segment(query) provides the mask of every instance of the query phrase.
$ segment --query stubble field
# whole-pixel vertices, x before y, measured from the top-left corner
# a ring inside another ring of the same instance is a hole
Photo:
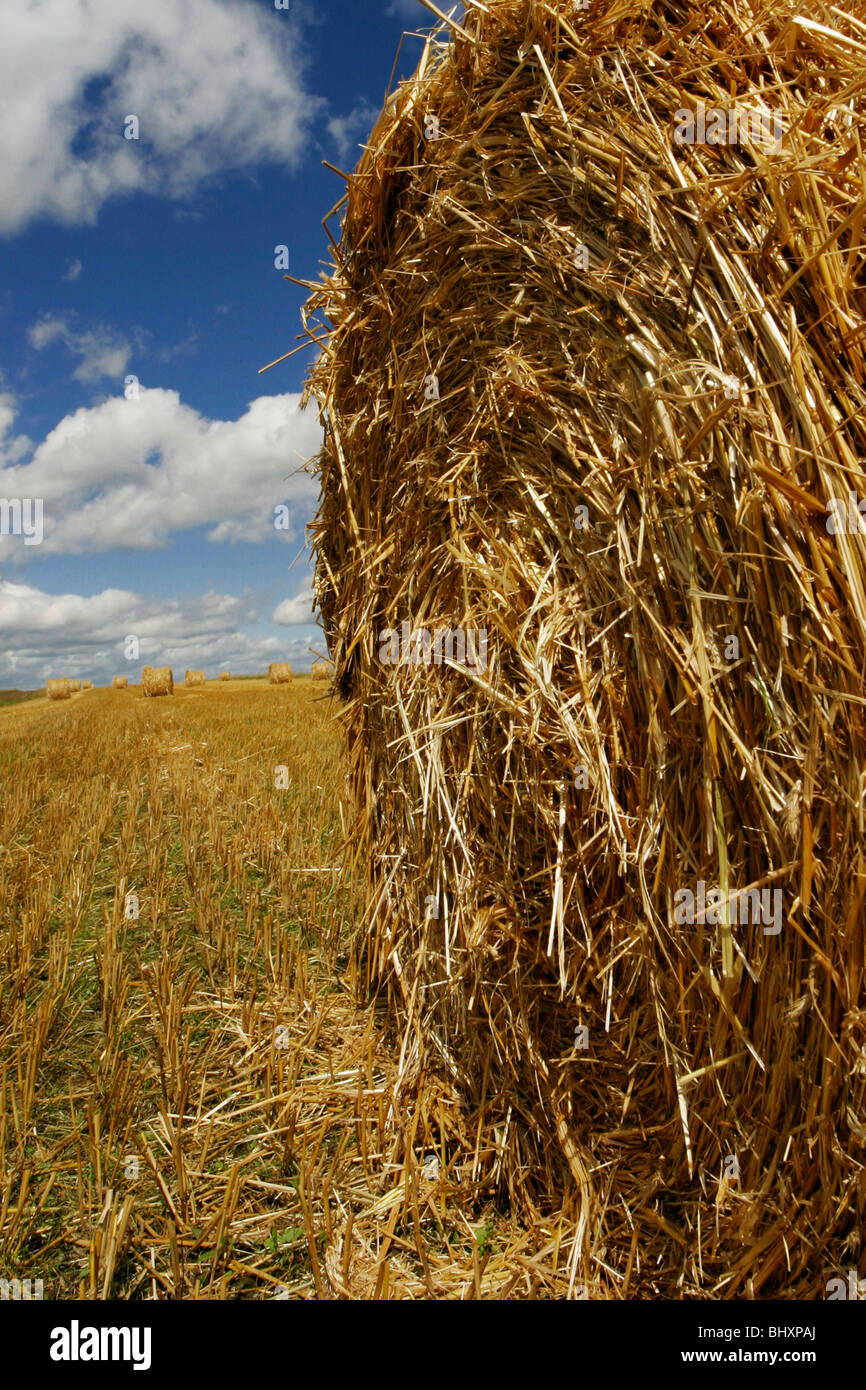
[[[461,1122],[442,1098],[438,1131],[422,1133],[392,1087],[398,1063],[382,1008],[357,1000],[347,951],[359,908],[341,851],[342,753],[334,701],[307,679],[283,688],[240,680],[146,701],[138,688],[90,691],[53,706],[45,698],[0,711],[0,1278],[40,1280],[45,1299],[560,1297],[574,1284],[574,1222],[567,1210],[524,1231],[478,1191],[453,1139]]]

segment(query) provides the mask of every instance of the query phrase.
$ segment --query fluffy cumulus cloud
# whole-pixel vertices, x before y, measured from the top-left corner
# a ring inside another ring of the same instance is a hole
[[[88,330],[77,326],[72,316],[48,316],[41,318],[31,326],[27,336],[31,346],[39,351],[59,341],[72,356],[78,359],[78,364],[72,374],[75,379],[83,383],[94,383],[104,378],[118,379],[125,371],[132,348],[130,343],[106,325],[99,325]]]
[[[13,434],[14,400],[0,394],[0,495],[6,498],[42,499],[43,537],[41,545],[27,548],[21,536],[4,536],[0,542],[4,557],[18,561],[40,553],[92,554],[117,549],[149,549],[165,547],[170,534],[204,526],[211,542],[262,541],[269,537],[297,538],[314,506],[319,489],[304,466],[320,447],[321,429],[313,410],[301,411],[298,394],[259,397],[238,421],[212,420],[183,404],[175,391],[142,387],[136,399],[117,396],[67,415],[35,448],[27,437]]]
[[[294,626],[307,625],[314,621],[313,614],[313,592],[311,588],[305,588],[296,595],[281,602],[272,615],[272,622],[286,626]]]
[[[322,649],[322,638],[312,633],[287,640],[250,629],[257,616],[252,600],[211,592],[199,597],[174,600],[150,599],[126,590],[108,589],[91,596],[68,594],[52,595],[30,585],[0,580],[0,687],[38,688],[49,675],[66,675],[107,683],[114,674],[125,674],[137,682],[142,664],[172,664],[177,678],[189,666],[215,677],[221,667],[246,674],[264,671],[270,662],[289,659],[299,670],[308,670],[313,657],[310,648]],[[139,655],[134,661],[126,659],[125,640],[132,635],[139,640]]]
[[[68,224],[95,222],[102,204],[115,195],[140,191],[179,198],[189,196],[214,175],[229,170],[247,170],[266,162],[292,166],[301,157],[311,121],[322,113],[324,103],[305,91],[297,25],[272,6],[249,0],[196,0],[196,4],[157,0],[31,0],[26,4],[4,3],[0,52],[0,234],[13,234],[41,215]],[[139,139],[124,139],[125,121],[131,114],[139,119]]]

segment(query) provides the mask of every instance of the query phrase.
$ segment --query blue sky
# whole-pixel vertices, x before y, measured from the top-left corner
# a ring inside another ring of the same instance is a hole
[[[261,376],[257,369],[296,345],[304,292],[275,268],[275,247],[287,246],[290,274],[314,281],[328,257],[321,221],[345,187],[321,160],[351,170],[382,103],[402,34],[434,22],[418,0],[292,0],[288,11],[270,0],[61,0],[0,1],[0,687],[37,688],[50,675],[82,676],[103,684],[120,671],[136,679],[142,663],[250,673],[286,657],[302,671],[324,646],[313,615],[305,527],[315,511],[318,483],[302,467],[317,449],[321,432],[314,411],[298,409],[310,349]],[[408,76],[421,56],[422,39],[405,39],[396,76]],[[275,529],[274,507],[288,507],[290,529]],[[126,637],[138,637],[138,660],[123,656]]]

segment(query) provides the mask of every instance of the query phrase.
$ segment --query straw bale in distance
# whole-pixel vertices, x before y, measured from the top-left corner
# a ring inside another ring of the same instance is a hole
[[[70,691],[74,693],[79,693],[81,689],[81,680],[77,678],[75,679],[69,679],[69,685]]]
[[[713,10],[689,0],[576,9],[564,0],[496,0],[429,41],[418,73],[388,98],[350,183],[336,264],[309,302],[304,322],[324,347],[311,381],[323,422],[315,584],[345,715],[356,803],[355,852],[368,867],[368,914],[355,946],[355,968],[371,992],[387,993],[403,1035],[402,1094],[436,1074],[453,1093],[480,1190],[500,1188],[531,1212],[569,1200],[581,1214],[573,1277],[593,1287],[609,1267],[631,1296],[820,1298],[827,1269],[843,1268],[862,1240],[862,1147],[866,1133],[863,780],[866,763],[866,540],[856,524],[827,527],[831,501],[866,496],[866,307],[863,240],[864,28],[843,1],[812,24],[781,4]],[[391,644],[406,628],[488,632],[486,669],[423,660],[423,647]],[[736,139],[681,144],[716,110]],[[734,112],[766,114],[778,152],[734,122]],[[718,914],[705,901],[714,888],[728,905]]]
[[[271,663],[269,666],[269,682],[272,684],[282,684],[291,682],[294,676],[289,662]]]
[[[312,664],[311,673],[313,680],[330,680],[333,674],[333,669],[330,663],[326,661],[317,661]]]
[[[173,694],[174,687],[172,669],[168,666],[157,668],[146,666],[142,672],[142,684],[143,694],[147,697],[163,696]]]
[[[128,685],[128,678],[125,676],[118,676],[113,677],[112,688],[119,689],[125,689]]]
[[[47,695],[50,700],[57,700],[71,698],[71,689],[69,680],[66,678],[48,678],[46,682],[46,691]]]
[[[206,683],[204,671],[197,671],[187,669],[185,673],[185,686],[194,686],[203,685]]]
[[[219,678],[220,681],[227,681],[231,679],[230,671],[220,671]]]
[[[82,690],[89,690],[93,689],[93,682],[86,679],[82,681]]]

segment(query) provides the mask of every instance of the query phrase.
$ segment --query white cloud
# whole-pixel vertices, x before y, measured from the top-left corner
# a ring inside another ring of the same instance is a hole
[[[27,5],[4,3],[0,65],[0,234],[14,234],[42,215],[66,224],[94,223],[103,204],[114,196],[140,191],[176,198],[188,197],[213,176],[229,170],[248,170],[266,162],[292,167],[301,157],[310,120],[321,113],[325,103],[305,92],[296,26],[287,26],[273,7],[248,0],[197,0],[194,5],[165,0],[31,0]],[[137,115],[141,127],[138,141],[122,138],[127,115]]]
[[[292,640],[243,630],[257,618],[252,601],[214,592],[178,600],[151,599],[127,590],[108,589],[88,597],[70,593],[53,596],[29,585],[0,581],[0,687],[39,688],[50,674],[84,677],[106,684],[114,674],[126,674],[136,683],[143,664],[171,665],[178,680],[188,666],[214,676],[223,665],[239,674],[265,671],[271,661],[289,659],[298,670],[310,669],[310,646],[322,650],[323,637],[319,631]],[[126,661],[123,642],[132,634],[140,640],[138,660]]]
[[[333,117],[327,122],[327,127],[338,148],[340,157],[344,157],[354,150],[361,154],[358,149],[359,141],[363,140],[369,135],[381,109],[364,99],[355,105],[349,113],[341,117]]]
[[[190,640],[190,635],[212,634],[253,615],[247,601],[213,593],[187,600],[149,600],[126,590],[108,589],[89,597],[73,594],[51,595],[29,585],[0,580],[0,630],[6,642],[23,646],[26,639],[38,646],[40,636],[49,636],[53,644],[60,640],[72,647],[90,647],[115,641],[120,645],[128,632],[137,635],[142,643],[143,660],[153,655],[155,643]]]
[[[71,317],[55,316],[44,316],[28,329],[28,340],[31,346],[40,351],[59,340],[72,355],[81,359],[72,376],[81,383],[92,383],[107,377],[117,379],[123,376],[132,350],[130,343],[122,338],[106,325],[98,325],[93,329],[76,328]]]
[[[76,258],[69,265],[66,272],[60,277],[67,282],[73,282],[79,278],[83,268],[81,260]]]
[[[313,614],[313,592],[311,588],[305,588],[293,597],[282,601],[272,615],[272,622],[285,626],[308,625],[315,621]]]
[[[10,433],[15,406],[9,397],[0,396],[0,496],[44,499],[44,541],[26,550],[15,538],[4,538],[3,547],[17,545],[16,560],[46,553],[87,554],[121,548],[144,550],[164,547],[172,533],[202,526],[210,527],[207,538],[216,542],[243,540],[259,542],[275,535],[294,540],[301,534],[303,515],[313,511],[319,486],[302,467],[319,449],[322,431],[313,410],[301,412],[299,394],[258,397],[238,421],[213,420],[182,404],[176,391],[142,388],[138,400],[115,396],[65,417],[33,451],[29,462],[19,462],[29,440],[3,438]],[[289,507],[291,525],[288,530],[274,530],[274,508],[283,504]]]
[[[34,445],[27,435],[11,436],[11,430],[17,411],[17,403],[15,398],[10,392],[1,392],[0,397],[0,470],[4,461],[10,464],[14,464],[31,452]],[[0,492],[2,490],[3,475],[0,471]]]

